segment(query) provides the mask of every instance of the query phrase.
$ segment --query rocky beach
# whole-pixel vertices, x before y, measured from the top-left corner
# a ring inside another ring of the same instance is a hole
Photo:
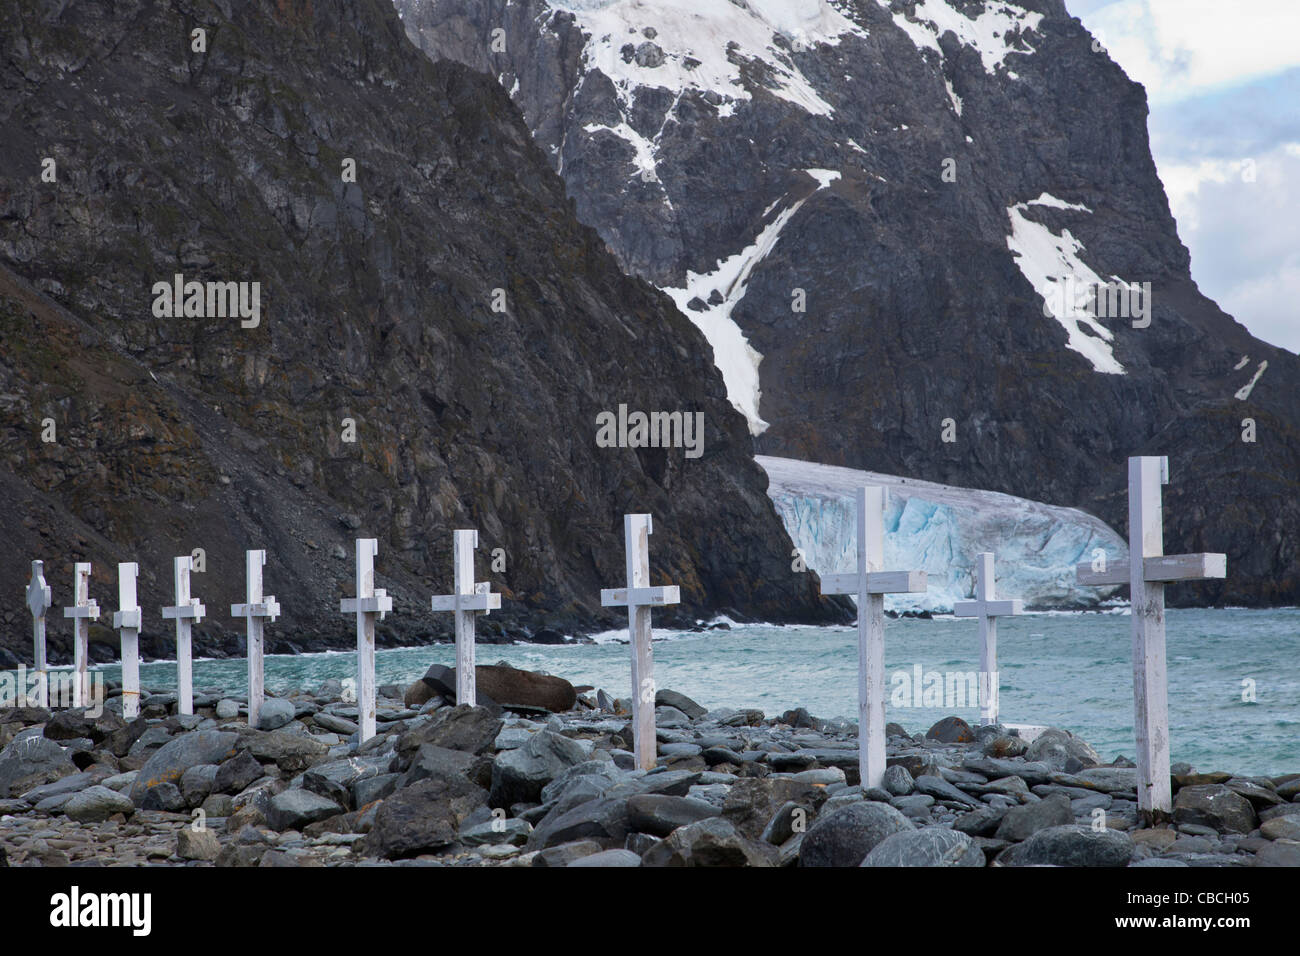
[[[258,728],[248,727],[244,699],[216,688],[199,689],[192,715],[179,715],[174,693],[145,693],[137,720],[122,719],[120,689],[108,684],[108,699],[92,710],[16,706],[0,710],[0,866],[804,866],[1052,866],[1223,867],[1300,865],[1300,773],[1251,778],[1175,764],[1173,821],[1164,827],[1142,827],[1138,818],[1135,769],[1122,755],[1108,760],[1065,729],[1048,728],[1030,739],[1012,727],[972,727],[953,716],[924,729],[889,724],[887,773],[880,789],[859,786],[856,725],[843,719],[819,719],[802,708],[771,716],[754,709],[713,709],[667,689],[656,693],[657,766],[649,772],[634,769],[629,702],[549,675],[498,665],[476,668],[481,707],[454,706],[454,672],[437,664],[412,685],[381,685],[376,736],[358,746],[357,710],[340,681],[265,701]]]

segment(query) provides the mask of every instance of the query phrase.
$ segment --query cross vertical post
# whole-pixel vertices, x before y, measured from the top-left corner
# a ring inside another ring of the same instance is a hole
[[[1131,593],[1131,640],[1133,660],[1139,815],[1147,825],[1168,821],[1172,813],[1164,584],[1173,581],[1226,577],[1226,554],[1202,553],[1166,556],[1163,547],[1161,484],[1168,484],[1168,457],[1145,456],[1129,458],[1129,560],[1105,565],[1078,564],[1075,573],[1080,584],[1095,585],[1129,584]]]
[[[90,621],[99,619],[100,613],[99,605],[89,597],[89,583],[92,567],[90,562],[76,562],[74,569],[74,591],[73,604],[62,609],[64,617],[74,621],[74,669],[73,702],[75,707],[89,706],[90,696],[88,665],[88,634]]]
[[[374,562],[378,549],[378,539],[356,539],[356,563],[355,572],[356,598],[343,598],[340,603],[340,613],[355,614],[358,656],[357,700],[360,720],[359,742],[364,742],[374,736],[376,727],[375,666],[375,617],[382,619],[392,608],[392,600],[385,591],[374,587]]]
[[[624,517],[627,588],[601,590],[601,606],[624,606],[628,608],[630,642],[632,647],[632,693],[634,745],[637,768],[648,770],[656,766],[657,746],[655,726],[655,704],[656,690],[653,674],[651,607],[680,603],[680,590],[678,586],[650,587],[648,536],[652,533],[652,519],[650,514],[628,514]]]
[[[890,593],[922,592],[927,589],[927,576],[925,571],[882,572],[884,545],[883,520],[886,490],[878,485],[857,488],[856,552],[857,568],[852,572],[822,576],[821,590],[823,594],[850,594],[856,596],[858,609],[859,697],[859,767],[861,787],[880,787],[886,767],[885,724],[884,621],[884,594]]]
[[[981,725],[993,725],[999,722],[999,679],[997,667],[997,617],[1023,614],[1023,602],[1019,599],[995,600],[994,553],[982,552],[977,556],[976,571],[975,601],[954,602],[954,615],[958,617],[974,617],[978,619],[981,642],[980,665],[983,697],[981,701]]]
[[[457,703],[476,706],[475,622],[477,614],[500,608],[500,595],[491,593],[489,582],[474,582],[474,551],[478,545],[478,534],[476,530],[454,530],[453,541],[453,595],[433,596],[431,604],[433,611],[453,611],[455,620]]]
[[[163,619],[174,619],[176,623],[177,640],[178,694],[178,712],[183,715],[193,715],[192,658],[192,640],[191,629],[192,623],[198,623],[206,613],[204,605],[190,594],[190,577],[192,569],[192,556],[187,555],[174,557],[174,579],[176,602],[174,606],[161,608]]]
[[[48,681],[48,669],[46,645],[46,614],[52,603],[52,592],[43,575],[43,561],[35,559],[32,563],[32,575],[26,590],[26,602],[33,618],[34,665],[36,671],[38,704],[41,708],[49,706]]]
[[[123,717],[127,720],[132,720],[139,716],[140,694],[139,657],[139,632],[143,621],[137,599],[137,588],[138,564],[134,562],[124,562],[118,564],[119,590],[119,610],[114,613],[113,625],[120,633],[122,664],[122,697]]]
[[[273,621],[279,616],[281,608],[273,595],[264,596],[262,571],[266,561],[266,550],[246,550],[246,603],[231,605],[231,617],[246,617],[248,681],[248,726],[256,728],[260,721],[260,712],[264,699],[264,627],[266,619]]]

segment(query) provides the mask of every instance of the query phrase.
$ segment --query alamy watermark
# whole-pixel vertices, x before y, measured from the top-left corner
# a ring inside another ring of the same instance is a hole
[[[978,707],[983,709],[996,708],[999,682],[998,672],[972,671],[926,671],[918,662],[911,671],[899,670],[892,673],[890,679],[891,687],[890,706],[898,708],[941,708]]]
[[[240,327],[247,329],[257,328],[260,323],[260,281],[185,281],[183,274],[177,273],[171,282],[164,280],[154,283],[152,290],[154,298],[152,308],[153,316],[161,318],[241,318]]]
[[[704,444],[704,412],[659,411],[647,413],[639,411],[628,412],[627,404],[619,404],[617,413],[603,410],[596,417],[596,445],[602,448],[683,448],[687,459],[696,459],[702,456]]]
[[[65,709],[77,706],[75,691],[76,670],[55,670],[49,671],[29,670],[21,663],[16,671],[0,671],[0,708],[44,706],[53,709]],[[86,673],[88,688],[86,711],[87,717],[96,718],[102,715],[105,695],[103,674],[96,671]]]
[[[1119,280],[1104,282],[1081,282],[1072,275],[1052,281],[1052,291],[1044,296],[1044,317],[1065,317],[1118,318],[1131,319],[1133,329],[1150,327],[1152,310],[1152,285],[1150,281],[1129,283]]]

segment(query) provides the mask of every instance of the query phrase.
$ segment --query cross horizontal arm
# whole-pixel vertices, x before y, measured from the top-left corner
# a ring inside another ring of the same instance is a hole
[[[605,589],[601,591],[601,606],[661,606],[680,603],[680,587],[672,586]]]
[[[273,620],[279,616],[281,607],[274,597],[267,597],[260,603],[231,604],[231,617],[268,617]]]
[[[954,615],[958,617],[976,617],[987,616],[994,617],[1019,615],[1023,613],[1023,602],[1020,598],[1007,600],[979,601],[962,601],[954,603]]]
[[[485,611],[501,608],[501,595],[497,593],[476,593],[474,594],[457,594],[432,597],[432,611]]]
[[[340,612],[345,614],[360,613],[385,613],[393,609],[392,597],[379,593],[372,597],[360,598],[346,598],[340,600]]]
[[[1186,580],[1221,578],[1226,577],[1226,555],[1219,553],[1196,553],[1180,555],[1148,557],[1143,560],[1143,577],[1146,581],[1159,583]],[[1095,571],[1090,563],[1082,563],[1075,566],[1078,584],[1096,586],[1130,584],[1130,561],[1119,561],[1107,565],[1104,571]]]
[[[191,603],[187,604],[160,608],[163,619],[180,619],[193,618],[196,622],[206,615],[206,607],[197,599],[192,599]]]
[[[63,608],[63,616],[66,618],[87,618],[93,620],[98,619],[101,613],[97,602],[92,601],[84,605],[76,605]]]
[[[927,590],[927,573],[923,571],[881,571],[867,573],[867,593],[874,594],[923,592]],[[823,575],[821,579],[821,593],[825,595],[834,594],[855,595],[859,593],[861,582],[861,574],[849,572]]]

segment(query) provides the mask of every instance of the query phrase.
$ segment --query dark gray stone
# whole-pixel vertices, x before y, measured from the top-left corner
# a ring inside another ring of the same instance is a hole
[[[141,768],[131,788],[130,797],[138,806],[142,804],[145,794],[152,788],[163,783],[178,784],[185,770],[203,764],[220,764],[233,755],[238,736],[233,733],[211,730],[200,730],[175,737],[153,754]]]
[[[985,865],[985,853],[964,833],[935,826],[912,831],[892,834],[875,846],[861,863],[861,867],[981,867]]]
[[[817,819],[804,835],[800,855],[800,867],[857,867],[872,849],[890,835],[912,830],[913,826],[901,812],[886,804],[865,801],[849,805]]]
[[[688,797],[681,797],[658,794],[638,794],[627,800],[628,823],[632,829],[662,837],[666,836],[679,827],[722,814],[720,809],[706,802]]]
[[[1035,833],[1043,829],[1071,824],[1075,821],[1070,800],[1065,794],[1053,794],[1040,801],[1009,808],[1003,817],[995,833],[996,838],[1016,842],[1027,840]]]

